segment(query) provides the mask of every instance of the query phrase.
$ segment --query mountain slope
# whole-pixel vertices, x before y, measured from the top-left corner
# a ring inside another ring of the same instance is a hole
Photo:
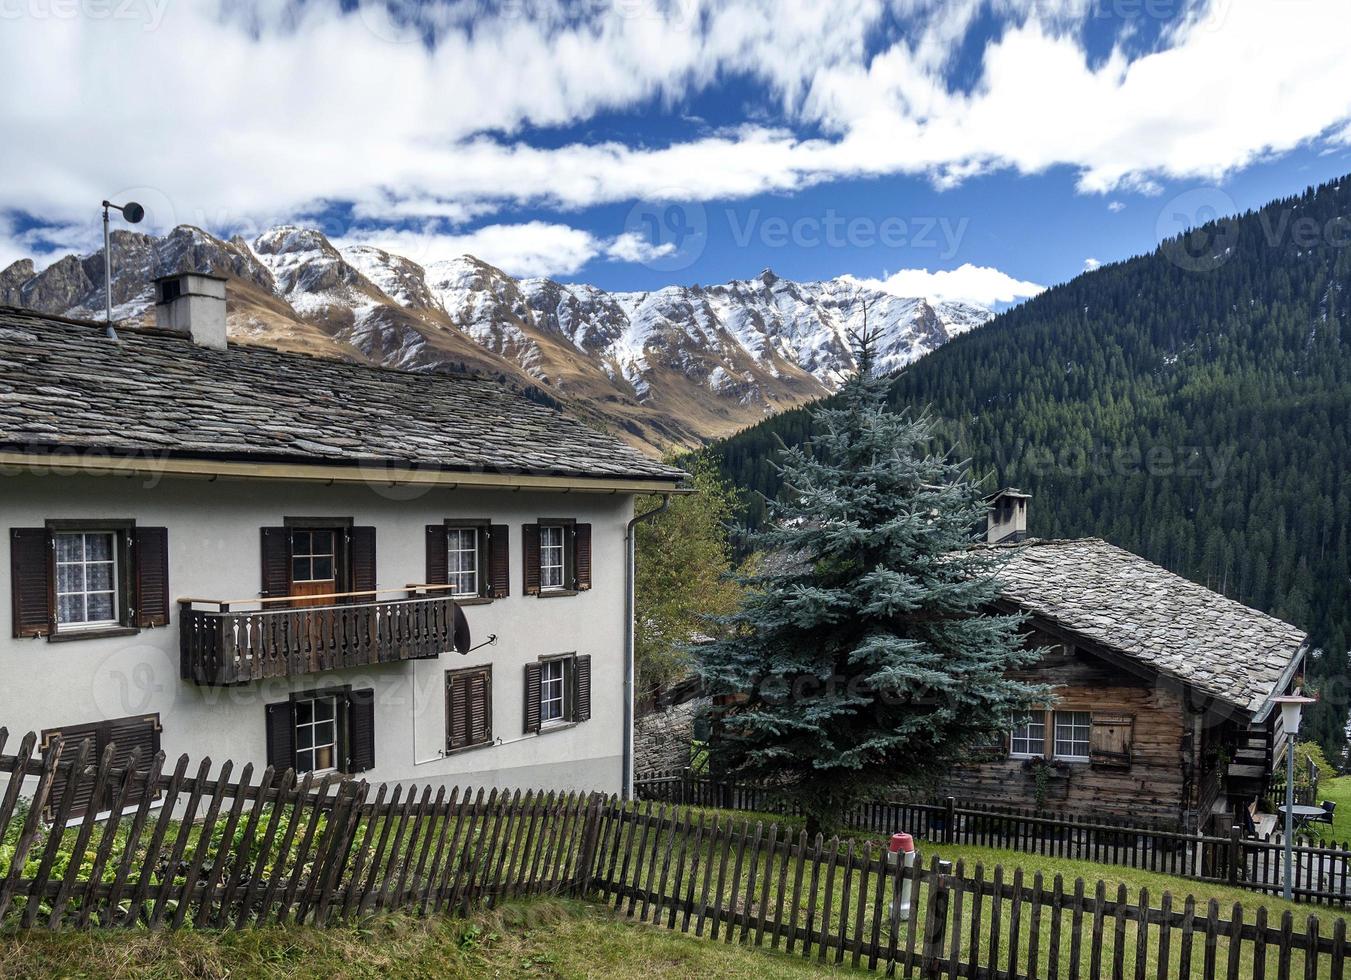
[[[368,245],[337,246],[316,230],[282,225],[252,240],[223,240],[183,225],[163,238],[121,231],[113,234],[115,317],[151,321],[152,278],[182,269],[214,272],[229,278],[229,326],[233,336],[276,346],[418,370],[466,370],[494,375],[547,391],[590,420],[653,452],[696,444],[831,392],[854,368],[846,333],[860,324],[866,306],[870,325],[880,330],[887,366],[900,366],[988,319],[988,311],[964,304],[899,298],[863,288],[846,278],[811,284],[781,280],[768,270],[755,279],[716,286],[671,287],[650,293],[609,293],[591,286],[512,277],[470,255],[421,264]],[[100,252],[81,258],[69,255],[40,273],[25,259],[0,272],[0,302],[74,316],[102,316],[103,259]]]
[[[1330,747],[1340,742],[1348,698],[1347,643],[1351,630],[1351,285],[1351,177],[1165,243],[1157,252],[1102,268],[1042,294],[917,361],[896,378],[891,396],[898,407],[929,408],[944,421],[946,436],[994,486],[1014,484],[1032,492],[1031,533],[1049,537],[1099,535],[1234,598],[1297,623],[1327,652],[1309,667],[1324,689],[1313,732]],[[780,487],[770,463],[779,439],[791,444],[811,438],[808,412],[799,409],[758,425],[713,447],[725,471],[742,487],[773,496]],[[748,495],[752,523],[764,515],[760,496]]]

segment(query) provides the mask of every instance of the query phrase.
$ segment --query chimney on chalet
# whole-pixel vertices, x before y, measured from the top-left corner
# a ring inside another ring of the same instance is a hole
[[[1027,536],[1027,519],[1028,505],[1031,495],[1014,488],[1005,488],[987,498],[989,509],[987,517],[986,541],[992,544],[1016,542],[1024,540]]]
[[[227,345],[226,320],[226,280],[221,277],[197,272],[181,272],[154,280],[156,293],[155,320],[157,328],[188,337],[195,343],[205,347],[225,349]]]

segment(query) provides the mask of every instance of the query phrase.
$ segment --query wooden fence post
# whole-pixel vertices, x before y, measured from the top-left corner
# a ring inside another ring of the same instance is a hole
[[[570,893],[583,898],[593,885],[593,869],[598,843],[602,819],[601,794],[592,792],[588,801],[584,819],[581,848],[576,867],[575,879],[571,884]]]
[[[1241,828],[1237,825],[1232,825],[1230,833],[1230,842],[1227,873],[1229,886],[1237,886],[1239,879],[1239,867],[1242,860],[1241,837]]]
[[[943,843],[948,844],[954,843],[956,832],[955,824],[956,820],[955,808],[955,798],[949,795],[945,802],[945,815],[944,824]]]
[[[944,967],[943,950],[948,921],[949,891],[946,875],[951,867],[950,863],[935,860],[929,879],[928,912],[925,923],[921,964],[923,976],[936,980],[942,975]]]

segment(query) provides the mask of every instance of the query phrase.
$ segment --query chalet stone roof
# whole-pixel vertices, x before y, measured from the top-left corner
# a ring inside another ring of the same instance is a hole
[[[384,369],[234,343],[226,350],[209,349],[168,332],[120,328],[117,342],[106,338],[101,326],[0,307],[0,447],[32,452],[93,450],[114,454],[152,453],[193,458],[224,458],[303,463],[405,465],[458,471],[676,481],[686,474],[492,379]]]
[[[1305,644],[1306,635],[1298,628],[1225,597],[1099,538],[1070,540],[1030,540],[1016,544],[995,546],[1012,554],[997,574],[1004,597],[1022,608],[1250,712],[1257,712],[1275,689],[1283,673]]]

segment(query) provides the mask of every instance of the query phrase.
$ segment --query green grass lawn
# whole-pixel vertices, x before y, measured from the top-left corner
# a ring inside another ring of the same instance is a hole
[[[178,978],[275,977],[547,977],[570,978],[656,977],[665,978],[739,978],[820,976],[823,968],[778,953],[717,944],[616,917],[609,909],[577,901],[541,899],[471,916],[467,919],[382,917],[364,925],[325,930],[268,928],[235,932],[73,932],[0,935],[0,977]]]
[[[1324,841],[1330,844],[1334,840],[1339,843],[1351,841],[1351,775],[1334,778],[1326,778],[1320,781],[1318,795],[1319,801],[1330,800],[1337,803],[1332,827],[1322,833]]]

